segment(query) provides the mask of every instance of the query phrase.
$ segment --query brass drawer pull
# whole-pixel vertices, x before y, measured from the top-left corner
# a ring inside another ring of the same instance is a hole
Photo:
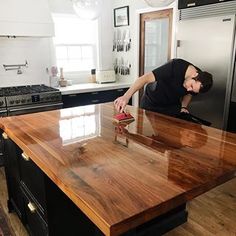
[[[27,205],[31,213],[35,213],[35,212],[37,209],[36,205],[34,203],[30,202],[29,201],[28,205]]]
[[[8,139],[8,135],[4,132],[2,134],[3,139],[7,140]]]
[[[187,7],[191,7],[196,6],[196,3],[195,2],[187,4]]]
[[[94,103],[98,103],[99,102],[98,98],[97,100],[93,100],[90,102]]]
[[[30,158],[27,154],[23,153],[21,154],[23,158],[25,161],[29,161],[30,159]]]

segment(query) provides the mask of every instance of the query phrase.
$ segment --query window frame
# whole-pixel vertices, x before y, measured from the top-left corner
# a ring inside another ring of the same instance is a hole
[[[92,58],[94,67],[86,70],[82,70],[70,71],[64,70],[64,75],[70,78],[77,77],[75,76],[79,77],[84,76],[90,74],[91,69],[96,68],[99,63],[99,57],[98,59],[99,51],[98,31],[99,30],[98,23],[97,19],[96,22],[93,24],[96,24],[96,33],[95,31],[96,36],[95,43],[56,43],[56,34],[53,39],[53,44],[55,52],[55,63],[59,68],[58,61],[59,60],[56,54],[56,48],[61,46],[63,47],[64,45],[67,49],[67,58],[64,59],[68,61],[71,59],[69,58],[68,57],[68,48],[71,46],[81,46],[79,47],[87,46],[91,46],[92,48],[93,57]],[[53,19],[56,18],[74,19],[78,20],[77,16],[74,14],[63,14],[54,13],[52,16],[54,23],[56,26],[56,21]]]

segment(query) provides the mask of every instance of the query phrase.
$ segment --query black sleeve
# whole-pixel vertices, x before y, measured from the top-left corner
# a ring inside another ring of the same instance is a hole
[[[163,65],[157,68],[152,71],[154,75],[156,81],[157,80],[165,80],[167,77],[167,79],[172,77],[173,69],[173,60],[170,60],[170,61]]]
[[[199,93],[190,92],[186,93],[189,94],[193,96],[197,96],[198,94]]]

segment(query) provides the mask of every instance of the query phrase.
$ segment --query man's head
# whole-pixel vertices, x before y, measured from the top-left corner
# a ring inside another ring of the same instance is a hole
[[[195,93],[204,93],[208,91],[209,91],[213,84],[213,79],[211,74],[205,71],[198,71],[194,73],[193,73],[191,77],[185,81],[184,86],[187,90]]]

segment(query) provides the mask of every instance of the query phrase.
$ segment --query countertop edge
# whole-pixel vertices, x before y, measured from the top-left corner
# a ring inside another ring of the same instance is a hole
[[[80,84],[64,87],[66,88],[59,88],[59,91],[60,89],[62,95],[67,95],[81,93],[93,92],[102,91],[106,91],[116,89],[130,88],[129,87],[133,84],[130,82],[126,83],[113,83],[99,84],[93,83],[95,84],[90,83],[86,84]]]
[[[37,167],[41,169],[44,173],[70,200],[88,217],[104,234],[104,235],[109,236],[110,234],[110,228],[111,226],[106,223],[93,209],[86,204],[83,200],[79,199],[77,195],[73,194],[69,191],[68,192],[67,185],[52,171],[48,169],[50,168],[46,168],[45,163],[40,160],[34,153],[31,149],[26,146],[19,138],[15,136],[13,132],[12,132],[6,127],[0,123],[0,128],[3,132],[7,134],[8,138],[10,138],[23,152],[27,154],[30,158],[37,166]]]

